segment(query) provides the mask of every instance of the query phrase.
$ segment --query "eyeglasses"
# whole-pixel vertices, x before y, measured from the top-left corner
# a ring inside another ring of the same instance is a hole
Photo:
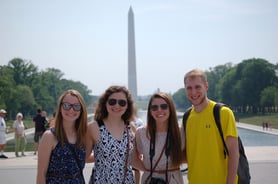
[[[167,110],[168,108],[168,104],[164,103],[165,104],[155,105],[151,105],[150,109],[153,111],[157,111],[159,108],[159,106],[161,110]]]
[[[62,102],[62,108],[67,111],[69,111],[72,107],[74,111],[80,111],[82,107],[81,108],[81,104],[77,103],[75,104],[71,104],[66,102]]]
[[[126,106],[127,102],[126,100],[120,99],[119,100],[111,98],[111,99],[108,100],[108,104],[111,106],[117,105],[116,104],[117,102],[119,106],[120,105],[122,107]]]

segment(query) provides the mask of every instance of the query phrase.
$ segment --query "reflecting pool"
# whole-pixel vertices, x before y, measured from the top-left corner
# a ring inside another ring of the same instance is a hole
[[[238,128],[238,133],[242,141],[244,146],[278,146],[278,136],[262,132],[246,129],[242,128]]]

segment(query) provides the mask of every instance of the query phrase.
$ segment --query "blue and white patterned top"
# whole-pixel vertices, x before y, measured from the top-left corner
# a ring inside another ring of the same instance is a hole
[[[135,179],[130,164],[134,147],[133,145],[134,141],[134,137],[131,132],[130,125],[124,132],[121,140],[118,140],[113,137],[105,126],[103,122],[100,122],[99,125],[100,135],[99,140],[94,147],[94,155],[95,159],[94,172],[94,184],[124,184],[122,183],[129,184],[135,184]],[[129,134],[129,154],[127,168],[126,170],[126,157],[128,142],[127,134],[127,130]],[[127,171],[126,176],[124,182],[124,172]]]

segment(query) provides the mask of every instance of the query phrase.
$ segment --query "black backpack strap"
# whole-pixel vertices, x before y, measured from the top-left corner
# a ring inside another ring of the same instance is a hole
[[[185,112],[183,116],[182,123],[185,135],[186,138],[186,126],[187,120],[192,109],[192,107],[189,107]]]
[[[229,155],[228,149],[225,142],[222,128],[220,121],[220,110],[222,106],[225,106],[225,104],[220,103],[216,103],[213,109],[213,113],[216,124],[219,131],[220,136],[224,146],[224,158],[226,158],[226,155]]]

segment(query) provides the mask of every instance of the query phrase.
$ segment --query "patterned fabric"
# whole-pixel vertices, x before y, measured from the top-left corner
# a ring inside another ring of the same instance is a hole
[[[79,162],[82,169],[83,170],[85,166],[85,148],[79,149],[76,144],[65,144],[62,146],[61,142],[58,142],[58,143],[54,149],[52,150],[50,158],[49,163],[46,179],[46,183],[51,184],[80,184],[84,183],[84,181],[79,168],[76,161],[75,157],[72,152],[69,146],[73,146],[72,147],[76,154]]]
[[[132,134],[129,126],[128,125],[129,141],[130,141],[129,146],[129,154],[128,161],[126,177],[124,182],[124,173],[126,169],[126,157],[128,141],[127,136],[127,128],[124,132],[121,140],[115,139],[106,128],[102,122],[100,125],[100,133],[99,142],[95,145],[94,149],[95,163],[94,168],[95,166],[94,175],[94,183],[97,184],[124,184],[122,183],[129,184],[135,184],[135,179],[130,164],[134,148],[133,146],[134,138]]]

